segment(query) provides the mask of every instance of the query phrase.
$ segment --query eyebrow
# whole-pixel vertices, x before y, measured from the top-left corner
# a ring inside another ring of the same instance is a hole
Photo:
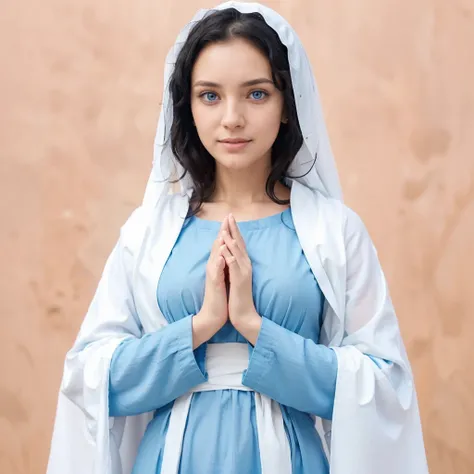
[[[274,85],[273,81],[267,78],[258,78],[256,79],[250,80],[240,84],[241,87],[247,87],[266,83]],[[210,81],[198,81],[192,86],[195,87],[201,86],[208,87],[212,87],[217,88],[222,87],[217,83],[216,83]]]

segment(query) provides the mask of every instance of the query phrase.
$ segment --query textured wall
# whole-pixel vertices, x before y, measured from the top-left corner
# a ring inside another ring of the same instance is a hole
[[[11,474],[41,474],[45,470],[57,393],[65,353],[72,343],[107,256],[117,236],[118,228],[141,198],[151,162],[152,144],[161,93],[163,60],[180,27],[191,18],[198,7],[214,5],[207,1],[139,0],[27,1],[2,0],[0,19],[0,214],[0,251],[2,266],[0,294],[2,376],[0,382],[0,472]],[[474,264],[474,87],[474,5],[472,0],[354,1],[293,0],[265,2],[290,19],[307,47],[317,76],[348,204],[362,215],[375,241],[390,284],[416,377],[432,474],[466,474],[474,472],[474,387],[472,338],[474,326],[470,298],[474,289],[469,271]]]

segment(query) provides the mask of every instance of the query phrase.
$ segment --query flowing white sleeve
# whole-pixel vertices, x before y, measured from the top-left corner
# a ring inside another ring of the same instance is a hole
[[[142,329],[135,310],[131,285],[134,265],[134,248],[138,248],[143,230],[143,216],[140,207],[131,216],[121,230],[120,237],[107,261],[97,289],[72,349],[67,353],[59,398],[48,469],[48,474],[70,474],[78,472],[91,472],[103,474],[122,472],[119,448],[126,419],[109,419],[108,400],[109,368],[114,349],[126,338],[141,336]]]
[[[331,474],[424,474],[428,472],[413,376],[401,336],[397,319],[389,294],[386,281],[374,246],[362,221],[354,212],[347,210],[347,218],[345,227],[346,277],[344,338],[341,347],[334,347],[338,360],[338,373],[331,433]]]

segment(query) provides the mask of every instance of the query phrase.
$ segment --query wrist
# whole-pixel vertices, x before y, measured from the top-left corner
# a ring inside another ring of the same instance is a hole
[[[215,317],[214,313],[210,312],[203,306],[200,311],[194,316],[197,320],[202,326],[207,328],[210,330],[214,330],[217,332],[225,323],[227,321],[220,318]]]
[[[206,342],[216,334],[223,325],[223,324],[218,321],[214,318],[210,317],[205,311],[199,311],[192,319],[193,341],[193,349],[195,349],[201,345]]]
[[[232,321],[233,325],[237,331],[253,345],[255,345],[262,325],[262,317],[258,313],[254,312],[246,316],[241,317],[236,321]]]

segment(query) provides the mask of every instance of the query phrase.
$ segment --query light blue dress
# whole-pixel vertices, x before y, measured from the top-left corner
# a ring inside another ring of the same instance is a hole
[[[287,436],[290,444],[294,474],[327,474],[330,469],[310,413],[330,419],[332,414],[338,365],[334,351],[318,343],[322,317],[323,295],[305,257],[294,229],[291,209],[281,213],[261,219],[238,223],[253,267],[253,293],[256,310],[263,318],[261,330],[242,379],[243,385],[268,396],[280,403]],[[140,446],[132,474],[160,474],[163,450],[173,401],[206,380],[205,355],[206,343],[193,352],[191,319],[201,308],[204,294],[205,270],[211,247],[219,231],[220,223],[192,217],[187,219],[163,270],[157,290],[158,305],[170,324],[156,332],[123,342],[114,353],[110,373],[109,403],[111,416],[127,416],[155,410],[155,415],[147,429]],[[192,399],[184,437],[179,473],[184,474],[257,474],[261,472],[260,457],[256,424],[254,393],[250,391],[220,390],[195,393]],[[247,342],[228,322],[208,343]]]

